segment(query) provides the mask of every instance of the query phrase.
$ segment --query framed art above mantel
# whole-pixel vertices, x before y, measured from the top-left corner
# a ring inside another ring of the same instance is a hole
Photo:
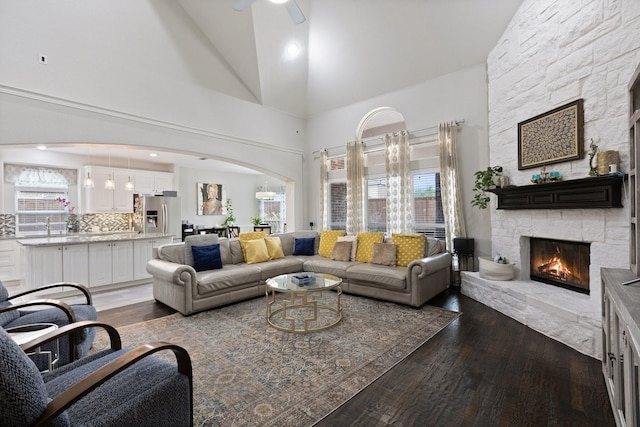
[[[545,166],[546,165],[580,159],[584,158],[584,125],[583,98],[572,102],[522,122],[518,123],[518,169],[521,170]]]

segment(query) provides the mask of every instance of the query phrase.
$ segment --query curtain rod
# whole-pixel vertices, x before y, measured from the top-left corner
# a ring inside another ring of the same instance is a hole
[[[411,131],[408,131],[409,135],[409,141],[413,140],[426,137],[428,136],[437,135],[439,131],[439,125]],[[362,140],[363,143],[365,143],[379,140],[384,142],[384,136],[377,136]],[[336,146],[328,148],[322,149],[328,151],[342,149],[346,150],[346,143],[342,146]],[[465,122],[465,119],[461,119],[453,121],[458,129],[459,130]],[[317,150],[313,152],[314,159],[323,150]]]

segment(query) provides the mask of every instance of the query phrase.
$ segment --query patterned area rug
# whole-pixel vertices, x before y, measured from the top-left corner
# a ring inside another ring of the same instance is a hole
[[[342,295],[344,318],[339,324],[327,330],[305,334],[297,334],[279,331],[268,325],[265,317],[266,307],[264,298],[258,298],[186,317],[179,314],[119,328],[125,347],[153,341],[168,341],[185,347],[191,355],[194,374],[194,425],[202,426],[304,426],[313,424],[359,392],[405,358],[461,314],[426,305],[418,309],[356,296]],[[99,332],[94,348],[102,348],[107,342],[106,334]]]

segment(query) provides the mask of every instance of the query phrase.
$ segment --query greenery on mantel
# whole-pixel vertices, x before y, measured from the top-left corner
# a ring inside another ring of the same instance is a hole
[[[471,206],[475,206],[481,209],[485,209],[489,206],[490,199],[486,191],[487,190],[495,186],[494,177],[501,175],[503,170],[502,166],[490,166],[485,170],[478,171],[474,173],[475,179],[475,184],[473,190],[475,194],[471,202]]]

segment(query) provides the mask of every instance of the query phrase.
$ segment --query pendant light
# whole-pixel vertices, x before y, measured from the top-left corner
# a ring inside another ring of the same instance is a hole
[[[125,190],[128,191],[133,191],[134,189],[134,184],[131,180],[130,171],[130,157],[128,154],[128,170],[129,174],[128,177],[128,181],[125,185]]]
[[[88,171],[87,169],[87,175],[86,179],[84,179],[83,183],[83,187],[86,188],[94,188],[94,180],[91,178],[89,169]],[[90,158],[88,152],[87,155],[87,167],[90,167]]]
[[[268,187],[267,182],[265,179],[265,184],[262,190],[264,191],[257,191],[255,195],[257,200],[274,200],[276,196],[276,192],[268,191]]]
[[[104,188],[107,189],[114,190],[115,188],[115,183],[113,179],[112,180],[112,176],[111,172],[110,172],[106,181],[105,179]],[[111,168],[110,155],[110,151],[109,154],[109,169]]]

